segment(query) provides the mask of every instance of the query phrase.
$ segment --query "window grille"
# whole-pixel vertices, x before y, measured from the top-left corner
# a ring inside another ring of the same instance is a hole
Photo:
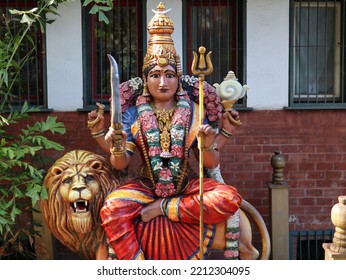
[[[14,107],[21,107],[26,100],[30,106],[46,106],[46,78],[45,65],[46,61],[45,54],[45,37],[35,25],[30,29],[29,34],[32,38],[33,44],[28,40],[24,40],[22,45],[15,57],[15,61],[18,62],[33,49],[28,62],[24,64],[20,73],[16,80],[8,103]],[[0,1],[0,38],[6,38],[3,36],[10,30],[12,36],[19,33],[21,28],[25,28],[27,26],[13,19],[13,15],[10,14],[9,9],[28,10],[36,6],[37,1],[31,1],[27,0],[23,1],[15,0]],[[1,94],[0,99],[3,100],[4,96]],[[5,21],[8,22],[8,30]]]
[[[114,8],[106,14],[110,22],[107,24],[98,20],[96,16],[89,14],[91,6],[84,7],[82,12],[83,20],[83,55],[85,63],[84,72],[84,82],[85,90],[84,107],[100,102],[104,104],[109,104],[110,92],[110,80],[109,82],[110,72],[109,61],[107,54],[111,55],[116,59],[119,69],[119,78],[121,83],[132,78],[141,76],[141,70],[143,58],[143,34],[146,34],[146,25],[143,21],[142,1],[129,0],[125,1],[118,0],[113,2]]]
[[[324,230],[310,230],[294,231],[290,231],[289,238],[289,260],[324,260],[324,250],[322,246],[323,243],[331,243],[334,235],[334,230],[330,229]]]
[[[320,1],[296,1],[291,1],[291,19],[290,70],[290,105],[319,106],[331,105],[336,106],[344,106],[346,101],[345,98],[345,70],[345,41],[346,27],[345,8],[346,0]]]
[[[246,71],[245,62],[245,41],[246,35],[245,31],[246,13],[246,1],[240,0],[210,0],[206,1],[198,0],[184,0],[185,10],[185,15],[183,15],[184,23],[186,27],[186,32],[184,38],[185,51],[184,54],[184,62],[187,63],[184,67],[191,76],[192,52],[194,51],[198,53],[198,48],[202,46],[206,47],[207,52],[212,51],[211,57],[214,68],[212,75],[206,77],[206,81],[212,84],[222,82],[229,71],[233,71],[237,77],[240,83],[245,84]],[[245,100],[240,100],[238,104],[245,105]]]

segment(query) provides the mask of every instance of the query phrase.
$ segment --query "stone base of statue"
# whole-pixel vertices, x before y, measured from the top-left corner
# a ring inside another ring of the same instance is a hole
[[[331,247],[334,244],[330,243],[323,243],[323,245],[322,245],[325,251],[325,260],[346,260],[346,254],[344,253],[339,253],[332,250]]]

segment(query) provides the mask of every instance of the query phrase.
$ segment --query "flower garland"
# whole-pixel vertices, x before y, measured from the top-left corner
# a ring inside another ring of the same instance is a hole
[[[146,96],[141,95],[137,99],[136,105],[138,109],[139,119],[142,129],[147,141],[148,149],[148,157],[149,155],[151,169],[157,181],[155,185],[155,194],[161,197],[167,197],[176,193],[175,186],[173,180],[179,176],[181,172],[181,162],[184,156],[184,150],[185,128],[191,113],[189,99],[186,93],[177,93],[177,107],[172,116],[170,134],[171,132],[171,153],[172,157],[169,158],[167,166],[165,166],[162,157],[161,158],[162,149],[160,145],[160,132],[157,119],[151,106],[150,107],[151,98]]]
[[[240,230],[239,226],[240,220],[240,210],[238,210],[227,220],[226,227],[226,231],[225,235],[226,243],[226,247],[224,253],[225,258],[231,260],[235,260],[239,259],[239,246]]]

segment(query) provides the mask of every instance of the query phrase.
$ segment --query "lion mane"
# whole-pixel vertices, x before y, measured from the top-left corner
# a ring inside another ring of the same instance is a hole
[[[97,250],[106,242],[105,234],[101,224],[101,220],[99,216],[100,210],[104,202],[107,195],[118,186],[120,182],[110,164],[101,156],[91,152],[82,150],[75,150],[65,154],[52,165],[45,176],[43,184],[48,193],[48,199],[42,200],[41,204],[46,224],[54,236],[65,246],[70,250],[86,259],[96,259]]]

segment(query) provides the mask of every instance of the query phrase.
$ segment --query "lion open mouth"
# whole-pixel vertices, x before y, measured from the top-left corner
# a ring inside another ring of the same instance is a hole
[[[73,201],[75,202],[71,203],[71,207],[73,208],[74,213],[85,213],[89,211],[89,204],[87,200],[79,200],[77,201]]]

